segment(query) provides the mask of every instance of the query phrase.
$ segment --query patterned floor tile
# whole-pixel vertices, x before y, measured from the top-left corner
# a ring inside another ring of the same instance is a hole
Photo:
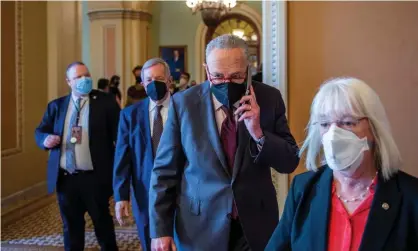
[[[62,249],[63,245],[62,224],[58,206],[55,201],[45,207],[9,225],[2,229],[1,234],[2,250],[54,250],[53,247]],[[117,223],[115,217],[114,218],[117,241],[120,250],[141,250],[139,241],[137,237],[136,228],[132,217],[127,219],[128,225],[121,227]],[[90,218],[86,213],[86,227],[85,244],[87,249],[98,250],[98,244],[93,231],[93,225]],[[114,203],[111,201],[111,213],[114,215]]]

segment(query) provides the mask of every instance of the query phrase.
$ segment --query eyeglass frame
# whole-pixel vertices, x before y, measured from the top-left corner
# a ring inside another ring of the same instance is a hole
[[[358,126],[361,121],[365,119],[368,119],[368,117],[362,117],[358,118],[350,117],[345,117],[347,118],[336,120],[324,120],[312,123],[312,125],[319,125],[323,129],[328,129],[332,124],[336,124],[338,127],[343,128],[349,130],[353,129]],[[323,123],[328,123],[329,125],[324,126]],[[344,123],[351,123],[351,125],[348,125]],[[351,119],[351,121],[347,121],[346,119]]]
[[[236,72],[231,75],[237,74],[242,74],[242,76],[240,75],[239,78],[235,78],[235,76],[231,77],[231,76],[229,78],[221,77],[218,78],[212,75],[213,74],[209,71],[209,67],[205,64],[205,67],[208,74],[208,79],[211,83],[216,84],[223,84],[228,82],[239,83],[241,83],[240,84],[245,82],[247,75],[248,77],[249,66],[247,66],[245,73],[240,72],[238,73]],[[214,82],[216,81],[221,81],[219,82]],[[213,79],[216,78],[218,79]]]

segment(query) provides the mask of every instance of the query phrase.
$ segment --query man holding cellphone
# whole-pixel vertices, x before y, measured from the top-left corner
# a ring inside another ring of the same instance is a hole
[[[189,89],[174,96],[171,101],[168,117],[157,153],[151,177],[149,206],[150,214],[150,230],[152,250],[215,250],[219,251],[236,250],[247,250],[260,251],[264,249],[279,220],[278,207],[275,190],[271,179],[270,166],[282,173],[293,172],[299,161],[297,154],[298,148],[287,124],[284,103],[280,93],[277,89],[255,81],[252,85],[248,70],[248,48],[244,40],[232,35],[222,35],[211,41],[206,48],[206,69],[208,81],[194,88]]]

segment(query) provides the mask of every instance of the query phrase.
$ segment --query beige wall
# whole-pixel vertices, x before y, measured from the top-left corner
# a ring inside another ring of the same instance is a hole
[[[362,79],[368,83],[376,90],[385,106],[392,127],[393,133],[404,159],[404,170],[418,177],[418,157],[416,145],[418,141],[418,12],[418,2],[289,2],[288,11],[288,42],[289,82],[289,116],[291,129],[299,143],[304,139],[304,128],[308,122],[309,108],[313,97],[321,82],[329,78],[339,76],[353,76]],[[298,173],[306,169],[299,167]]]
[[[18,85],[16,71],[17,66],[10,54],[2,53],[1,62],[9,64],[9,69],[2,68],[2,89],[15,90],[7,94],[2,91],[2,113],[1,118],[2,122],[2,165],[1,186],[2,206],[3,208],[3,198],[25,189],[45,181],[46,175],[46,169],[47,153],[37,149],[34,140],[34,129],[37,126],[46,107],[47,101],[47,49],[46,2],[22,2],[22,12],[23,20],[21,28],[22,40],[22,49],[21,53],[22,57],[21,65],[22,69],[22,84],[21,89],[17,88]],[[10,21],[15,17],[13,12],[16,2],[2,2],[2,24],[8,20]],[[1,29],[2,47],[4,42],[10,45],[6,50],[14,50],[14,41],[7,41],[9,38],[14,39],[15,35],[14,25],[9,29]],[[15,145],[15,142],[5,142],[8,141],[13,141],[19,133],[22,135],[22,146],[21,151],[13,154],[4,154],[7,150],[3,146],[8,146]],[[14,121],[10,123],[16,124],[21,123],[21,128],[13,131],[3,131],[3,121]],[[21,117],[16,116],[16,110],[18,110],[19,92],[22,98]],[[3,137],[9,134],[14,134],[9,137]],[[6,13],[5,8],[9,9]]]

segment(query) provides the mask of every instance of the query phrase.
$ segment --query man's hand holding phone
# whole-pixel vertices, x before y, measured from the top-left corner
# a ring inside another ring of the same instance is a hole
[[[242,97],[240,101],[240,107],[236,110],[234,114],[240,116],[238,121],[244,121],[248,131],[254,140],[257,141],[264,136],[260,124],[260,108],[257,102],[252,85],[251,84],[249,94]]]

